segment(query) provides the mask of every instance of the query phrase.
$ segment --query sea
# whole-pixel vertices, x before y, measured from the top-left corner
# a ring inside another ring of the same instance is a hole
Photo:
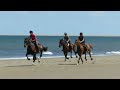
[[[8,60],[19,59],[26,59],[26,53],[27,49],[25,48],[24,47],[24,38],[29,37],[27,36],[15,36],[1,35],[0,38],[0,60],[6,60],[10,59]],[[86,43],[91,44],[92,44],[93,48],[92,53],[93,56],[101,56],[116,55],[120,55],[120,37],[118,36],[85,36]],[[37,36],[38,39],[40,44],[45,45],[43,46],[48,47],[48,51],[47,52],[43,52],[43,54],[42,58],[55,58],[64,57],[62,50],[61,52],[62,48],[63,47],[59,48],[59,40],[63,38],[63,36]],[[70,36],[71,42],[72,43],[74,43],[75,39],[79,36]],[[27,55],[31,58],[33,57],[31,55]],[[37,57],[39,57],[39,54],[37,54]],[[73,56],[75,56],[74,54],[73,52]],[[67,54],[70,55],[70,53]]]

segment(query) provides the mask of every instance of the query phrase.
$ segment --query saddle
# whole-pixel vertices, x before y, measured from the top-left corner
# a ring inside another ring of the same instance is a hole
[[[36,43],[35,45],[35,42],[31,42],[32,44],[33,45],[34,45],[37,52],[39,52],[39,45],[41,44],[37,43],[39,44]]]

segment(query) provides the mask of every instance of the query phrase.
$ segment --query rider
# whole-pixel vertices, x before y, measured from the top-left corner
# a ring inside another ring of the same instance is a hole
[[[70,38],[67,34],[65,31],[64,36],[65,34],[64,39],[65,40],[68,46],[69,46],[71,42],[70,43]]]
[[[33,31],[29,31],[30,35],[31,42],[35,45],[37,52],[39,51],[38,48],[38,41],[37,37],[33,34]]]
[[[85,39],[82,32],[80,32],[80,37],[79,35],[78,40],[80,40],[81,44],[84,45],[85,45]]]
[[[67,44],[67,47],[68,45],[70,49],[71,48],[70,44],[71,44],[70,38],[67,34],[65,31],[64,36],[65,34],[64,39]],[[62,49],[62,51],[63,51],[63,50]]]
[[[86,45],[85,44],[85,39],[82,32],[80,32],[80,37],[79,35],[78,40],[80,40],[80,42],[83,46],[83,47],[87,49]]]

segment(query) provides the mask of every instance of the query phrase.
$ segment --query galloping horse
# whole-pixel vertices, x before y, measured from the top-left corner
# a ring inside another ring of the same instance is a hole
[[[79,64],[79,60],[81,59],[83,65],[83,62],[82,55],[85,54],[85,59],[87,63],[86,53],[88,53],[92,61],[93,59],[91,55],[91,52],[93,48],[91,44],[85,44],[84,46],[79,42],[81,41],[77,39],[75,42],[75,44],[77,47],[77,52],[79,56],[78,62],[77,65]]]
[[[70,48],[65,41],[66,40],[60,39],[59,43],[59,47],[63,46],[63,51],[65,58],[65,62],[67,58],[68,60],[69,58],[67,56],[68,52],[70,52],[70,56],[72,59],[72,52],[74,45],[72,44],[70,44]]]
[[[27,51],[26,56],[29,61],[31,59],[29,58],[28,57],[29,53],[31,55],[33,55],[33,62],[35,62],[36,58],[36,54],[39,53],[40,53],[40,59],[42,56],[43,51],[47,51],[48,47],[44,47],[44,46],[39,44],[38,47],[39,52],[37,52],[37,51],[34,44],[31,42],[29,37],[27,38],[25,38],[24,41],[24,47],[28,46],[27,47]],[[40,61],[39,60],[39,62],[40,62]]]

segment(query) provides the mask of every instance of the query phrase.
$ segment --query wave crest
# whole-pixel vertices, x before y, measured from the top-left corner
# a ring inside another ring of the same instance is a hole
[[[53,53],[49,51],[44,52],[42,53],[45,54],[52,55]]]
[[[120,51],[113,51],[109,52],[106,52],[106,54],[113,54],[120,55]]]

